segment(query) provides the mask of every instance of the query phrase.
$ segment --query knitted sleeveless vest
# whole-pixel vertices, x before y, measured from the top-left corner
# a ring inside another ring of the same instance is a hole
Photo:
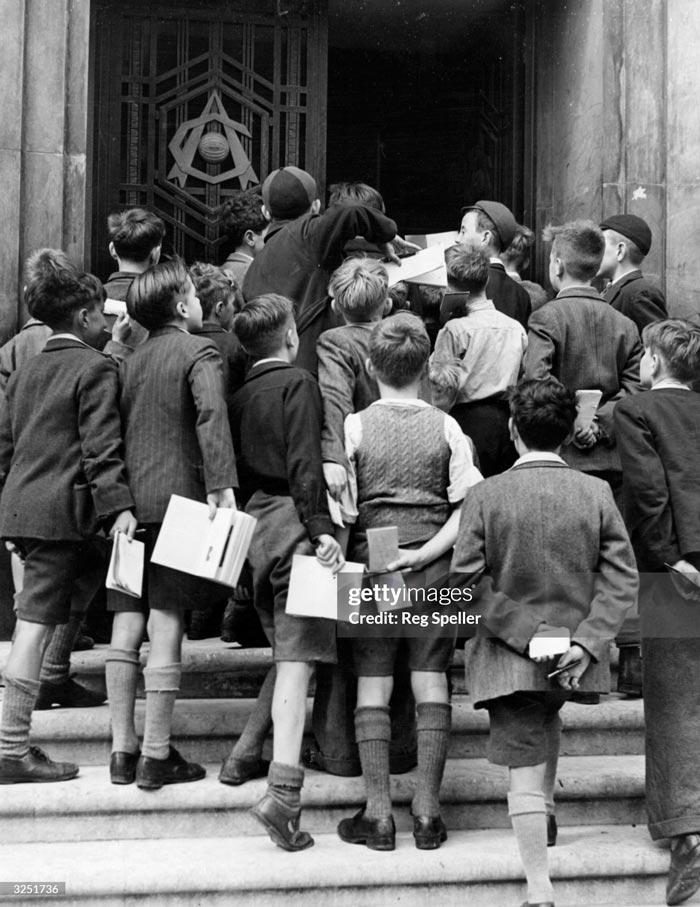
[[[448,519],[452,508],[447,497],[451,451],[444,434],[445,415],[437,409],[425,407],[381,405],[370,407],[359,414],[362,426],[362,441],[355,455],[358,486],[358,529],[398,525],[400,545],[423,542],[432,537]]]

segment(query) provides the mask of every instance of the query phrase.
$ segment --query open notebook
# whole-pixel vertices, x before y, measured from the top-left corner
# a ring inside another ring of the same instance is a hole
[[[218,509],[213,520],[209,520],[209,508],[207,504],[192,500],[172,494],[151,559],[155,563],[232,587],[236,585],[248,551],[257,520],[241,510],[222,508]]]

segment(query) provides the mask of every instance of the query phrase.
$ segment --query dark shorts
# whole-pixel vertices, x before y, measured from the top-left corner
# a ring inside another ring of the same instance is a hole
[[[264,631],[272,647],[274,661],[336,663],[336,621],[287,614],[285,610],[291,572],[293,554],[314,555],[315,551],[301,522],[291,497],[272,495],[257,491],[246,505],[246,511],[258,520],[248,556],[253,574],[254,603]]]
[[[208,583],[206,580],[150,562],[161,524],[144,524],[138,528],[145,530],[136,537],[145,543],[143,589],[141,598],[135,598],[114,590],[107,590],[107,610],[114,612],[129,612],[148,613],[149,609],[169,611],[182,611],[195,608],[203,586]]]
[[[519,691],[509,695],[486,701],[484,705],[488,709],[490,721],[490,732],[487,756],[490,762],[515,768],[538,765],[546,761],[548,752],[548,736],[558,733],[561,728],[560,708],[570,699],[571,694],[567,692],[549,691],[542,692]]]
[[[107,565],[105,559],[104,545],[99,540],[73,541],[51,541],[32,539],[15,540],[24,561],[24,583],[22,591],[16,595],[16,606],[17,616],[24,621],[50,625],[65,623],[69,619],[76,583],[84,583],[94,591],[99,583],[104,581]]]
[[[381,627],[382,632],[352,639],[353,668],[357,676],[392,676],[399,654],[404,658],[409,671],[416,671],[442,673],[449,669],[459,629],[454,625],[439,629],[430,623],[425,628],[413,629],[404,636],[389,635],[392,631],[390,627]],[[408,588],[438,588],[447,586],[451,556],[450,552],[420,571],[404,573],[404,582]],[[415,615],[426,614],[429,618],[436,607],[426,603],[415,603],[411,609]],[[353,557],[361,562],[367,562],[362,547],[356,542]],[[370,577],[365,584],[371,585],[374,580]]]

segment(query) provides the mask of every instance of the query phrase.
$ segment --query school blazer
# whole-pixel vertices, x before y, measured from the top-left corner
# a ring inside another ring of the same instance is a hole
[[[115,362],[77,340],[49,339],[44,349],[18,369],[8,381],[5,398],[0,402],[0,481],[3,485],[0,500],[0,535],[5,538],[35,538],[49,540],[79,540],[94,534],[98,521],[133,507],[134,502],[126,480],[118,402],[118,374]]]
[[[531,461],[471,487],[465,497],[451,569],[455,585],[475,584],[473,610],[483,616],[470,662],[471,691],[476,702],[521,690],[552,688],[544,676],[544,668],[523,655],[540,623],[568,627],[573,641],[579,640],[591,653],[594,660],[584,676],[587,689],[609,689],[608,649],[626,614],[636,601],[638,578],[631,544],[607,483],[554,461]]]
[[[184,332],[175,327],[168,326],[150,333],[148,337],[123,364],[123,384],[120,404],[124,435],[127,476],[134,497],[138,522],[161,523],[172,493],[204,502],[208,492],[237,485],[235,461],[224,395],[221,356],[211,340]]]
[[[620,471],[620,458],[614,442],[613,411],[616,403],[628,395],[640,392],[639,367],[642,351],[637,328],[633,322],[605,303],[595,290],[589,287],[577,287],[560,291],[558,297],[533,313],[528,325],[528,347],[523,360],[524,378],[541,378],[551,374],[572,391],[583,389],[599,389],[603,393],[597,416],[609,439],[608,443],[599,442],[590,450],[580,450],[572,444],[562,447],[562,457],[571,465],[588,472],[612,470]]]
[[[604,293],[604,298],[613,308],[631,319],[637,326],[640,336],[643,329],[647,324],[662,320],[668,317],[665,297],[662,290],[646,279],[638,269],[627,274],[617,282],[610,285]]]

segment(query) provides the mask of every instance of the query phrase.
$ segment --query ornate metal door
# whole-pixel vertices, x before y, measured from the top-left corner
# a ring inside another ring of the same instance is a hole
[[[92,267],[103,276],[111,268],[106,252],[106,215],[117,208],[144,206],[158,212],[168,225],[167,245],[190,262],[201,259],[217,262],[223,257],[215,212],[225,198],[258,182],[277,167],[291,163],[309,170],[324,185],[327,60],[326,0],[190,0],[187,6],[134,0],[93,2],[93,38],[95,131]]]

